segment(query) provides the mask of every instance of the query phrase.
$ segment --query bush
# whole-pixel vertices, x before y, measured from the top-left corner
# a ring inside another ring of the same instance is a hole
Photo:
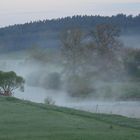
[[[121,99],[126,100],[140,100],[140,90],[139,83],[130,83],[122,87],[122,94],[120,96]]]
[[[67,86],[66,88],[68,93],[72,96],[77,96],[81,97],[84,96],[84,97],[89,95],[89,94],[93,92],[93,88],[91,86],[90,80],[82,76],[70,76],[67,81]]]
[[[45,104],[50,105],[55,105],[55,101],[50,97],[48,97],[44,100]]]
[[[53,89],[57,90],[60,89],[61,83],[61,77],[59,73],[55,72],[54,73],[50,73],[44,80],[43,82],[43,86],[48,89]]]

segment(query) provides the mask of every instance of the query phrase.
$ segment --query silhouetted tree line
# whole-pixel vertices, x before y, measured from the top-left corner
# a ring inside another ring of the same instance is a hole
[[[38,33],[46,31],[61,31],[68,28],[79,28],[91,30],[94,27],[99,24],[112,24],[116,25],[124,31],[122,32],[129,32],[131,28],[132,29],[136,31],[138,31],[137,29],[139,28],[140,30],[140,14],[136,16],[133,17],[132,15],[127,16],[123,14],[117,14],[119,15],[108,17],[110,16],[86,16],[88,15],[82,16],[76,16],[61,18],[56,19],[39,21],[31,22],[19,25],[15,25],[3,28],[0,29],[0,36],[2,36],[10,34],[15,35],[33,33]]]
[[[31,22],[23,24],[15,25],[3,28],[0,28],[0,52],[5,51],[3,52],[11,51],[20,50],[34,46],[38,46],[47,48],[50,47],[60,48],[60,42],[59,40],[60,38],[60,32],[61,32],[68,29],[77,28],[81,29],[84,32],[88,32],[94,29],[97,25],[102,24],[111,24],[118,27],[120,29],[121,33],[122,34],[126,35],[133,34],[140,34],[140,14],[136,16],[133,17],[132,15],[127,16],[123,14],[117,14],[119,15],[108,17],[110,16],[77,16],[61,18],[56,19],[39,21]]]

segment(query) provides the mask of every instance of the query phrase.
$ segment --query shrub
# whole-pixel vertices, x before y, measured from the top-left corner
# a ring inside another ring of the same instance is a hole
[[[92,92],[93,92],[93,88],[91,86],[90,80],[88,78],[81,76],[70,76],[67,81],[67,88],[66,88],[68,93],[72,96],[80,96],[78,97],[82,96],[80,97],[84,96],[84,97],[88,95]]]
[[[55,105],[55,101],[50,97],[47,97],[44,101],[45,104],[50,105]]]
[[[51,73],[45,78],[43,82],[43,86],[48,89],[53,89],[57,90],[60,89],[61,83],[61,77],[59,73],[55,72],[54,72],[52,73]]]

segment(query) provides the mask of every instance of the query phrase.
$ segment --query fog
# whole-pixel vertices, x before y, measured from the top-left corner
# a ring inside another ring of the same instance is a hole
[[[44,101],[47,97],[51,97],[52,99],[55,103],[55,105],[68,107],[98,113],[118,114],[130,117],[139,118],[140,118],[140,102],[138,101],[125,101],[115,98],[120,94],[116,95],[115,95],[118,91],[121,95],[121,90],[119,90],[115,85],[114,91],[115,93],[113,98],[103,98],[108,94],[103,94],[104,88],[101,88],[103,84],[96,83],[97,86],[94,86],[98,89],[98,93],[100,94],[98,98],[95,96],[89,95],[89,97],[80,98],[76,97],[73,97],[68,94],[64,87],[65,83],[61,82],[61,88],[53,89],[46,88],[47,84],[45,77],[48,77],[49,74],[55,72],[62,74],[63,70],[63,67],[58,65],[54,63],[53,64],[49,62],[47,63],[42,62],[32,59],[31,59],[30,55],[27,50],[24,52],[10,53],[4,54],[0,56],[0,69],[4,71],[14,71],[19,75],[20,75],[24,78],[26,82],[25,87],[25,91],[23,92],[18,91],[18,90],[14,92],[14,96],[21,99],[28,100],[39,103],[44,103]],[[45,86],[44,84],[45,81]]]
[[[140,48],[140,38],[139,40],[140,36],[140,35],[137,35],[133,34],[131,35],[123,35],[120,37],[123,41],[125,46],[129,47],[132,48],[130,47],[136,48]]]

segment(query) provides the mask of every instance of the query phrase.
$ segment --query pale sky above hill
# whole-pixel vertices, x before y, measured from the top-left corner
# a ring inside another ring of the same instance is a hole
[[[110,16],[119,13],[123,13],[128,15],[130,14],[134,15],[138,15],[140,12],[140,0],[0,0],[0,27],[15,24],[33,21],[36,20],[49,19],[61,17],[76,15],[105,15]]]

